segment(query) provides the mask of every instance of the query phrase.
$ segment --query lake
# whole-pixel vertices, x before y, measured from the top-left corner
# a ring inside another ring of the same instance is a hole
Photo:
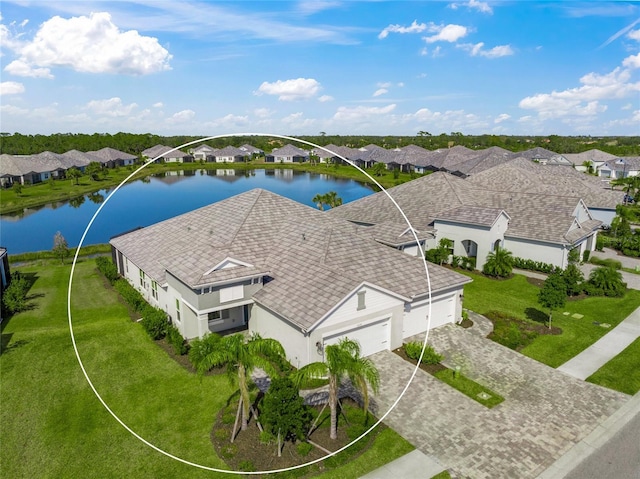
[[[110,199],[94,222],[83,244],[107,243],[110,237],[141,226],[146,226],[255,188],[262,188],[313,207],[312,198],[317,194],[335,190],[345,203],[367,196],[373,192],[371,188],[357,181],[285,169],[266,170],[262,169],[248,170],[219,169],[215,170],[170,171],[161,177],[157,176],[135,181],[124,186]],[[70,246],[77,246],[89,221],[111,190],[102,190],[75,200],[51,204],[39,208],[29,209],[19,215],[4,215],[0,217],[0,244],[8,249],[9,254],[47,250],[53,248],[53,238],[56,232],[60,231]]]

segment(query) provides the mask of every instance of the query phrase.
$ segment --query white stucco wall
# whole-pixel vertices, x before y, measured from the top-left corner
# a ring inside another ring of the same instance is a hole
[[[566,257],[568,252],[562,245],[558,244],[535,241],[528,239],[527,240],[505,236],[504,248],[511,252],[514,257],[519,257],[552,264],[564,268],[566,265]]]
[[[433,295],[431,303],[431,320],[429,324],[427,320],[429,311],[429,299],[423,299],[407,305],[405,307],[403,325],[403,339],[426,331],[428,323],[431,329],[446,324],[454,322],[460,318],[461,310],[459,306],[462,289],[456,291]]]

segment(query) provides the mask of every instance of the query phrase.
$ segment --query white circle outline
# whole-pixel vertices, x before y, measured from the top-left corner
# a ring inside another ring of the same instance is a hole
[[[247,475],[270,474],[289,471],[312,465],[335,455],[350,447],[368,434],[384,420],[397,405],[407,391],[417,372],[425,351],[429,335],[432,307],[431,284],[427,263],[424,254],[422,259],[426,274],[428,290],[428,300],[427,329],[421,353],[417,363],[407,383],[399,395],[387,411],[379,418],[377,422],[355,439],[341,448],[321,458],[302,464],[282,469],[249,472],[220,469],[203,465],[189,461],[174,455],[154,445],[139,435],[121,420],[111,409],[97,391],[88,374],[81,359],[76,342],[73,328],[71,310],[71,292],[75,268],[81,247],[94,221],[113,195],[135,175],[162,156],[163,155],[150,159],[125,178],[107,197],[101,204],[90,220],[83,233],[75,252],[69,279],[67,295],[67,308],[69,328],[75,354],[81,369],[90,387],[102,405],[122,427],[147,446],[168,457],[184,464],[209,471],[240,475]],[[211,136],[189,142],[167,151],[162,155],[199,143],[216,139],[243,136],[249,136],[272,137],[302,143],[326,151],[339,158],[365,175],[385,193],[402,215],[418,245],[420,242],[415,231],[404,212],[393,198],[371,175],[351,161],[326,148],[308,141],[282,135],[262,133],[236,133]]]

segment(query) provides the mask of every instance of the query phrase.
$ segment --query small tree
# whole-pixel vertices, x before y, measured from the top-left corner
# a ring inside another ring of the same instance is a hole
[[[386,165],[383,163],[375,163],[372,168],[372,170],[375,176],[379,177],[383,175],[386,171]]]
[[[66,177],[74,181],[75,185],[79,185],[79,179],[82,175],[82,172],[78,169],[76,167],[72,167],[66,171]]]
[[[17,196],[21,196],[21,195],[23,189],[23,185],[19,182],[17,181],[13,183],[13,187],[12,187],[16,195]]]
[[[538,295],[538,302],[545,308],[549,308],[549,320],[548,327],[551,328],[552,318],[552,314],[554,310],[561,308],[565,305],[567,293],[565,280],[560,272],[554,272],[547,277]]]
[[[483,268],[483,273],[490,276],[499,277],[507,277],[512,273],[514,261],[512,253],[504,248],[496,247],[495,251],[491,252],[487,255],[487,259]]]
[[[312,200],[316,205],[319,210],[323,211],[324,209],[324,205],[327,201],[326,196],[326,194],[316,194],[312,199]]]
[[[304,440],[313,416],[308,407],[304,405],[304,399],[299,395],[299,391],[289,377],[274,377],[271,381],[269,389],[262,400],[261,417],[268,431],[278,438],[278,456],[281,455],[281,440],[294,442],[298,440]]]
[[[27,302],[26,298],[29,287],[29,281],[17,271],[12,274],[11,281],[9,285],[2,295],[2,303],[6,310],[11,314],[19,312],[27,309]]]
[[[565,282],[566,287],[568,295],[578,295],[582,290],[582,283],[584,280],[584,276],[582,272],[576,264],[572,263],[567,266],[567,268],[562,272],[562,276]]]
[[[102,165],[98,162],[91,162],[85,167],[85,172],[91,179],[95,181],[99,179],[102,173]]]
[[[61,259],[61,262],[64,264],[65,257],[69,256],[69,248],[67,242],[59,230],[54,236],[53,242],[53,246],[52,250],[55,256]]]

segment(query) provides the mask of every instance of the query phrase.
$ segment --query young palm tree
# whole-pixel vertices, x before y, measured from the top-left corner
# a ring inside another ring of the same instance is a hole
[[[313,202],[316,203],[317,208],[322,211],[324,210],[324,204],[327,203],[327,195],[325,194],[316,194],[312,199]]]
[[[495,251],[491,252],[487,255],[487,260],[483,268],[484,273],[490,276],[506,277],[511,274],[513,267],[513,257],[511,252],[503,248],[497,247]]]
[[[343,202],[341,197],[339,197],[335,191],[329,191],[325,196],[326,201],[324,202],[326,203],[332,208],[342,205]]]
[[[623,296],[626,289],[626,285],[623,281],[621,273],[614,268],[602,266],[591,271],[588,281],[598,290],[602,291],[607,296]]]
[[[325,362],[316,362],[303,367],[294,374],[292,379],[298,386],[307,379],[329,377],[329,404],[331,416],[330,439],[337,439],[337,419],[338,391],[341,381],[348,376],[352,383],[363,395],[363,405],[366,415],[369,402],[367,384],[371,387],[374,392],[378,392],[379,382],[379,373],[371,361],[360,356],[360,345],[356,342],[345,337],[338,344],[325,346]]]
[[[285,357],[285,353],[281,344],[276,339],[263,338],[255,334],[247,340],[243,334],[236,334],[222,337],[212,334],[204,338],[191,349],[189,357],[194,364],[199,374],[203,374],[215,366],[224,366],[232,384],[237,381],[240,393],[239,406],[242,410],[241,430],[247,430],[250,404],[249,389],[250,373],[257,367],[264,369],[269,375],[275,375],[279,373],[273,365],[274,360]]]

